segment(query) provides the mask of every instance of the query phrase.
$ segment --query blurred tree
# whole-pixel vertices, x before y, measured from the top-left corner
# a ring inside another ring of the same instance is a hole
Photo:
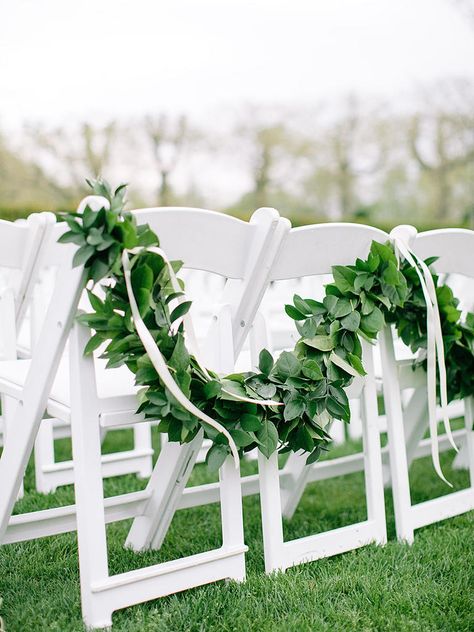
[[[452,216],[452,190],[457,185],[453,176],[460,168],[465,167],[474,161],[474,116],[467,116],[462,113],[439,111],[430,116],[414,115],[408,129],[408,140],[410,149],[421,170],[429,176],[434,195],[433,208],[435,219],[441,219]],[[423,133],[423,126],[430,128]]]
[[[61,176],[76,189],[79,194],[85,190],[85,178],[95,178],[109,169],[111,161],[111,151],[117,136],[117,127],[115,122],[110,122],[103,126],[94,126],[85,122],[75,129],[57,128],[50,130],[40,125],[33,125],[27,126],[27,133],[33,144],[33,148],[42,152],[45,163],[50,165],[55,174]]]
[[[3,217],[12,217],[27,214],[34,211],[64,208],[72,208],[74,195],[72,191],[57,184],[52,178],[48,177],[40,166],[25,159],[9,148],[3,136],[0,133],[0,210]]]
[[[319,208],[332,220],[354,217],[360,207],[365,207],[366,201],[362,202],[360,194],[360,180],[365,177],[372,176],[382,169],[387,152],[386,139],[386,125],[377,112],[372,111],[363,105],[351,94],[344,100],[342,112],[323,129],[318,132],[313,144],[313,171],[305,182],[306,191],[319,191],[320,203],[324,204],[325,208]]]
[[[282,210],[289,199],[294,199],[295,191],[295,185],[298,180],[299,163],[304,156],[304,148],[305,140],[297,133],[281,122],[281,118],[283,114],[280,110],[271,110],[251,108],[241,115],[242,121],[236,128],[236,140],[234,144],[241,159],[246,161],[246,169],[250,178],[250,190],[243,195],[240,202],[253,209],[268,206],[275,206]]]
[[[170,120],[166,115],[161,115],[157,117],[147,116],[144,121],[144,129],[146,137],[151,144],[155,164],[159,174],[160,181],[157,192],[157,202],[159,206],[165,206],[170,205],[172,198],[172,192],[170,182],[170,176],[175,170],[177,166],[185,145],[195,138],[195,134],[189,126],[185,116],[181,116],[174,121]]]

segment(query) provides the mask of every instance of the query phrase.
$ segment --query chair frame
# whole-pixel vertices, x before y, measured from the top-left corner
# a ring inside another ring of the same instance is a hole
[[[418,378],[418,389],[424,396],[426,377],[422,368],[413,372],[406,362],[397,362],[394,351],[392,330],[387,327],[381,336],[381,350],[384,379],[384,396],[386,404],[387,418],[388,444],[397,533],[398,539],[410,543],[414,542],[414,531],[420,528],[474,509],[474,397],[470,397],[465,400],[465,441],[470,479],[470,484],[468,488],[413,505],[411,501],[409,478],[409,466],[415,455],[421,440],[428,426],[424,403],[421,397],[418,398],[418,415],[411,416],[409,425],[405,423],[401,399],[402,389],[415,385]],[[438,229],[417,234],[410,246],[421,259],[436,254],[440,258],[433,264],[437,273],[457,273],[474,278],[474,266],[472,262],[472,252],[474,245],[474,231],[463,229]],[[454,436],[461,437],[464,433],[458,431]]]
[[[285,468],[278,472],[276,454],[268,460],[259,455],[259,473],[241,478],[243,496],[261,494],[265,547],[266,571],[282,570],[293,564],[334,554],[373,542],[384,544],[386,540],[386,533],[379,433],[377,423],[376,393],[368,387],[365,394],[367,416],[364,425],[366,448],[363,465],[366,469],[368,520],[334,532],[334,536],[324,534],[312,536],[305,543],[301,540],[285,543],[279,526],[285,504],[291,502],[294,508],[298,504],[306,483],[313,472],[322,473],[321,479],[330,477],[339,464],[331,462],[316,463],[311,466],[305,466],[306,457],[298,454],[291,455]],[[372,239],[386,241],[389,236],[375,228],[353,224],[330,224],[318,226],[317,231],[323,238],[317,244],[321,258],[315,258],[314,227],[292,229],[286,236],[286,240],[293,239],[292,235],[297,235],[298,246],[295,250],[287,248],[287,240],[283,243],[268,272],[266,287],[272,280],[326,273],[332,264],[343,264],[352,263],[345,254],[334,248],[334,237],[337,241],[337,231],[349,231],[359,250],[353,249],[353,258],[365,255]],[[172,502],[164,501],[155,515],[156,521],[143,533],[129,535],[128,544],[134,548],[159,548],[167,531],[170,519],[176,510],[213,503],[219,499],[219,482],[185,488],[190,473],[185,472],[179,484],[175,486]],[[266,344],[266,327],[262,315],[256,315],[250,336],[256,364],[255,351]],[[371,367],[371,356],[367,349],[367,365]],[[339,253],[340,260],[334,260],[335,252]],[[281,491],[275,484],[280,479]],[[327,474],[328,464],[332,474]],[[240,349],[236,346],[236,356]]]
[[[3,483],[0,498],[0,542],[7,543],[36,538],[77,529],[78,535],[83,616],[86,626],[110,627],[114,610],[191,587],[227,578],[242,581],[245,577],[245,556],[239,472],[229,458],[220,470],[221,507],[223,543],[220,548],[184,558],[113,576],[108,572],[105,524],[134,517],[131,534],[149,525],[167,487],[156,473],[168,470],[167,477],[176,488],[183,467],[187,472],[203,441],[200,434],[192,443],[184,446],[168,443],[160,456],[146,490],[103,499],[100,450],[100,428],[130,423],[137,404],[124,397],[122,412],[116,409],[107,416],[103,402],[98,402],[93,359],[83,357],[82,350],[91,333],[73,321],[85,280],[82,269],[70,270],[70,263],[59,270],[55,291],[25,384],[16,408],[15,423],[17,430],[7,442],[0,461],[0,477]],[[71,424],[74,456],[76,505],[11,516],[15,500],[47,403],[56,372],[68,337],[70,341],[71,380],[75,387],[71,392]],[[246,230],[247,251],[240,255],[245,268],[240,292],[231,282],[232,300],[221,310],[228,314],[234,309],[233,320],[215,318],[213,334],[218,333],[216,352],[223,371],[233,365],[234,353],[229,323],[235,322],[242,341],[251,324],[270,265],[267,261],[269,254],[276,251],[288,225],[273,209],[261,209],[251,218],[252,232],[245,222],[205,211],[203,230],[217,226],[230,237],[235,230]],[[196,219],[195,208],[177,218],[175,209],[169,209],[166,216],[161,216],[175,231],[180,219]],[[167,248],[166,230],[160,232],[161,242],[172,258],[177,258],[180,252],[174,235],[175,248]],[[196,267],[207,265],[197,258],[189,264]],[[135,416],[134,421],[143,422],[143,416]],[[221,270],[218,266],[216,271],[226,274],[232,270]],[[249,296],[254,297],[254,305],[249,305]],[[68,246],[71,258],[75,249]],[[187,247],[194,243],[188,239]]]

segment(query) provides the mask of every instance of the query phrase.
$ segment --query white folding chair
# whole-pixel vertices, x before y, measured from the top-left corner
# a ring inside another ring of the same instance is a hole
[[[284,238],[290,227],[288,220],[279,217],[274,209],[259,209],[252,217],[249,225],[239,224],[239,231],[233,219],[222,216],[222,230],[216,231],[212,239],[205,242],[207,236],[190,222],[185,222],[186,232],[180,235],[180,243],[176,244],[176,235],[171,226],[161,226],[160,241],[166,251],[173,253],[189,247],[188,242],[194,243],[198,240],[197,254],[179,257],[190,267],[197,267],[209,271],[215,271],[217,261],[222,274],[228,279],[218,312],[214,314],[203,356],[209,366],[218,367],[221,372],[232,372],[249,331],[268,282],[268,275]],[[182,447],[172,443],[164,443],[148,487],[154,491],[145,516],[135,520],[126,543],[135,550],[156,549],[160,548],[176,510],[216,502],[222,497],[219,483],[200,485],[185,489],[194,465],[202,447],[202,441]],[[233,237],[230,231],[230,221],[234,223]],[[245,253],[245,243],[252,249]],[[229,226],[225,228],[224,217]],[[200,261],[199,266],[194,261]]]
[[[239,473],[228,459],[221,469],[221,507],[223,538],[222,548],[114,576],[109,576],[105,524],[134,517],[129,543],[146,532],[150,533],[141,549],[152,543],[157,508],[164,512],[161,499],[180,483],[180,471],[187,471],[202,442],[201,434],[188,447],[168,443],[160,455],[157,466],[145,490],[107,499],[103,498],[100,429],[143,421],[143,417],[134,415],[137,405],[136,390],[130,378],[129,387],[115,377],[121,369],[101,371],[90,357],[84,358],[82,352],[90,334],[83,326],[72,324],[83,286],[84,274],[81,269],[71,270],[72,247],[58,245],[64,253],[55,284],[55,290],[35,352],[23,380],[15,380],[10,367],[0,363],[0,387],[17,400],[15,431],[5,446],[0,462],[0,541],[7,543],[74,530],[77,522],[83,615],[86,626],[110,627],[114,610],[195,586],[225,578],[241,580],[246,576]],[[138,212],[139,222],[148,222],[160,237],[161,245],[172,259],[182,258],[188,267],[214,272],[228,278],[225,307],[217,314],[213,325],[215,368],[228,367],[233,361],[232,337],[241,344],[248,330],[262,293],[269,268],[287,226],[273,209],[257,210],[249,224],[220,214],[194,209],[162,209],[158,212]],[[44,410],[52,397],[54,380],[70,329],[70,409],[75,473],[76,505],[10,517],[16,496]]]
[[[23,323],[31,297],[32,288],[37,272],[37,262],[42,241],[47,238],[47,232],[54,221],[54,216],[49,213],[38,213],[21,222],[11,223],[0,219],[0,360],[15,360],[18,354],[17,335]],[[4,443],[11,424],[11,413],[12,402],[8,396],[3,395],[1,399],[2,413],[0,420],[0,447]],[[20,487],[19,496],[23,495],[23,486]]]
[[[259,474],[241,477],[242,495],[262,494],[266,564],[267,570],[283,569],[300,561],[314,559],[356,548],[373,541],[383,544],[386,540],[385,519],[375,385],[373,378],[371,345],[364,345],[364,359],[368,376],[351,387],[352,397],[364,402],[364,452],[362,456],[362,469],[365,469],[368,519],[361,523],[305,539],[284,543],[281,528],[282,508],[285,515],[292,515],[308,482],[343,475],[354,471],[343,457],[306,466],[306,457],[299,454],[291,454],[285,467],[278,473],[276,454],[268,461],[260,455]],[[268,276],[267,282],[311,275],[318,275],[313,284],[319,287],[319,276],[329,273],[331,265],[352,263],[357,256],[365,256],[373,239],[385,242],[389,235],[378,230],[358,225],[334,225],[317,226],[307,228],[291,230]],[[174,478],[170,482],[173,491],[163,495],[155,513],[156,521],[147,525],[145,533],[131,531],[128,542],[135,548],[159,548],[169,525],[169,520],[176,510],[213,503],[219,500],[219,483],[211,483],[184,488],[190,474],[185,471],[180,485]],[[260,347],[268,345],[272,328],[266,328],[264,320],[259,313],[250,332],[255,365]],[[276,338],[280,344],[283,339],[282,331],[278,330]],[[281,496],[276,482],[279,476],[281,483]],[[288,340],[292,347],[295,340]],[[297,554],[304,547],[304,554]],[[346,245],[346,234],[350,243]]]
[[[44,493],[56,492],[57,487],[74,483],[74,471],[72,459],[57,461],[55,457],[55,440],[71,437],[70,421],[69,362],[67,347],[61,360],[46,411],[46,415],[38,431],[35,442],[35,482],[37,491]],[[56,270],[61,266],[65,256],[65,249],[56,241],[66,228],[64,224],[57,224],[50,228],[36,265],[36,276],[31,281],[29,289],[30,301],[30,327],[31,333],[30,354],[34,352],[54,286]],[[106,478],[128,474],[135,474],[141,478],[147,478],[151,475],[153,452],[151,438],[150,423],[133,426],[133,444],[132,449],[108,453],[102,456],[102,476]],[[21,384],[29,367],[28,362],[17,362],[10,367],[4,366],[4,371],[8,371]],[[124,382],[126,391],[130,389],[130,377],[128,371],[121,370],[112,373],[113,379]],[[81,297],[81,305],[88,307],[87,296]],[[97,360],[98,365],[104,370],[104,361]],[[102,440],[107,434],[103,430]]]
[[[474,434],[473,430],[474,398],[470,397],[464,400],[465,432],[459,431],[452,434],[459,439],[465,434],[466,455],[470,474],[470,484],[468,488],[413,505],[411,501],[409,478],[409,467],[414,457],[420,454],[419,449],[420,444],[430,442],[422,439],[428,427],[428,419],[426,393],[426,375],[422,367],[413,372],[412,361],[397,362],[394,350],[392,331],[387,327],[382,336],[381,345],[384,393],[389,444],[390,469],[398,539],[412,543],[416,529],[465,512],[474,509]],[[474,231],[459,229],[440,229],[417,234],[410,246],[421,260],[433,255],[440,258],[432,265],[439,274],[457,274],[474,279],[474,266],[472,254],[474,250]],[[404,415],[400,394],[407,388],[415,388],[410,416]],[[448,442],[440,436],[440,449],[446,449]]]
[[[349,399],[362,399],[363,464],[367,504],[367,520],[325,532],[289,541],[284,541],[282,518],[283,510],[292,515],[309,481],[327,478],[325,470],[332,469],[332,476],[345,474],[344,459],[333,459],[306,466],[306,454],[290,454],[286,465],[280,473],[276,452],[268,459],[259,453],[259,474],[265,562],[266,571],[283,570],[293,565],[333,555],[357,548],[372,542],[383,544],[386,540],[386,531],[380,441],[378,426],[377,395],[373,369],[372,346],[364,342],[363,347],[363,362],[368,375],[364,378],[356,378],[348,393]],[[280,281],[302,277],[312,277],[329,274],[332,265],[348,265],[353,263],[357,257],[366,257],[373,239],[384,243],[388,235],[372,227],[350,224],[325,224],[292,229],[289,233],[271,272],[271,281]],[[254,336],[254,361],[258,357],[257,352],[268,343],[264,334]],[[318,288],[319,283],[315,277],[313,287]]]

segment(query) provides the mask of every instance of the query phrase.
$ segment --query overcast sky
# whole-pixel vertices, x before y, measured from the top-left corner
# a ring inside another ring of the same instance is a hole
[[[15,127],[25,120],[40,120],[53,124],[86,119],[100,120],[159,111],[186,112],[201,119],[217,109],[247,104],[303,104],[353,91],[400,101],[417,84],[427,85],[438,78],[449,76],[474,76],[474,28],[449,0],[33,0],[0,0],[0,127]]]

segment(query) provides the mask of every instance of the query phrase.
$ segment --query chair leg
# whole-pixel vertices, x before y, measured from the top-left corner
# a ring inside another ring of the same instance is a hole
[[[11,397],[4,395],[2,398],[3,424],[3,435],[4,445],[8,440],[8,435],[12,436],[13,432],[13,422],[18,402]],[[23,499],[24,494],[24,482],[22,478],[18,491],[17,500]]]
[[[383,384],[387,424],[388,441],[390,460],[392,491],[394,502],[397,535],[398,539],[411,544],[414,538],[414,530],[410,515],[411,503],[405,435],[403,423],[403,414],[396,362],[391,332],[387,326],[381,334],[381,348],[382,362],[385,369]]]
[[[45,472],[45,468],[49,465],[54,464],[55,460],[54,449],[54,431],[52,419],[44,419],[41,424],[35,442],[35,474],[36,490],[40,493],[46,494],[56,491],[56,486],[51,484],[50,478]]]
[[[241,484],[240,475],[240,468],[236,468],[232,458],[228,457],[219,471],[220,485],[220,498],[223,541],[223,547],[232,549],[237,547],[240,548],[245,546],[244,539]],[[245,581],[246,576],[245,557],[243,554],[233,562],[237,566],[231,574],[232,578],[238,581]]]
[[[135,424],[133,428],[134,442],[134,450],[148,450],[152,448],[151,422],[145,422],[143,423]],[[152,456],[143,457],[140,469],[137,473],[138,478],[145,479],[150,477],[153,469]]]
[[[378,411],[376,385],[373,379],[367,380],[362,393],[360,410],[361,414],[363,444],[365,484],[366,491],[367,513],[368,520],[375,523],[377,532],[376,543],[385,544],[387,540],[382,462],[379,427],[378,422]],[[368,374],[372,377],[374,371],[372,350],[368,345],[364,345],[364,364]]]
[[[160,548],[190,476],[202,443],[202,433],[199,433],[195,439],[189,444],[180,445],[174,442],[166,442],[163,446],[148,483],[147,490],[151,495],[143,514],[134,519],[126,541],[126,545],[136,551]]]
[[[292,518],[301,499],[309,479],[311,468],[306,466],[306,460],[307,456],[303,453],[291,453],[283,469],[283,474],[289,474],[288,482],[283,485],[281,491],[281,499],[283,516],[288,519]]]
[[[265,564],[265,571],[268,573],[278,570],[285,570],[286,566],[284,560],[283,551],[284,539],[282,517],[282,507],[280,489],[278,461],[278,455],[275,451],[268,459],[259,451],[258,458],[261,512],[262,522]]]
[[[470,483],[472,488],[474,488],[474,397],[470,397],[465,400],[465,416],[466,438],[466,444],[467,458],[470,475]]]
[[[72,329],[70,349],[71,382],[74,386],[71,390],[71,428],[74,468],[74,475],[81,592],[82,612],[85,625],[98,628],[112,626],[112,612],[93,590],[94,583],[106,580],[108,576],[108,564],[103,492],[101,468],[101,438],[93,360],[82,356],[82,351],[87,341],[87,331],[76,324]]]

